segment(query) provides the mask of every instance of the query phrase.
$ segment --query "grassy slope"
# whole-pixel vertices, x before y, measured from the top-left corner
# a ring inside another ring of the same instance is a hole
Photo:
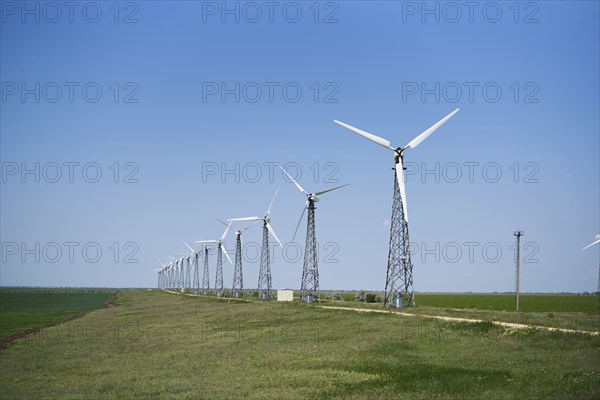
[[[116,293],[111,292],[93,293],[72,293],[50,292],[14,292],[3,290],[0,294],[0,339],[17,332],[30,328],[61,321],[71,316],[81,312],[106,307],[105,303]]]
[[[318,309],[297,304],[228,302],[214,299],[196,298],[154,291],[122,293],[119,307],[94,311],[81,319],[63,324],[63,333],[26,339],[0,351],[0,398],[70,398],[74,399],[121,398],[319,398],[421,398],[431,399],[534,398],[588,399],[600,397],[600,338],[557,333],[531,332],[507,335],[504,329],[484,324],[470,325],[384,315]]]

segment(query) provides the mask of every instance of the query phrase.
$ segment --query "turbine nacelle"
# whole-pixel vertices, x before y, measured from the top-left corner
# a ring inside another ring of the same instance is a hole
[[[308,200],[312,202],[317,202],[319,201],[319,197],[313,194],[309,194],[308,196]]]

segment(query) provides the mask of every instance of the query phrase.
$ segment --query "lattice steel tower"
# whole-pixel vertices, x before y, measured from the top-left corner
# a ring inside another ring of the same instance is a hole
[[[223,271],[222,252],[222,248],[221,244],[218,245],[217,254],[217,262],[216,271],[215,286],[216,294],[217,296],[221,296],[223,291]]]
[[[596,309],[597,307],[597,313],[600,313],[600,265],[599,263],[598,276],[598,282],[596,295],[597,297],[597,304]]]
[[[390,225],[390,236],[384,305],[393,308],[399,308],[409,306],[416,306],[415,301],[413,287],[412,265],[409,244],[408,223],[405,218],[400,189],[395,173],[393,182],[394,186],[394,190],[392,210],[392,215]],[[398,164],[398,157],[402,156],[397,154],[396,164]]]
[[[191,265],[190,256],[187,256],[185,260],[185,278],[184,289],[190,289],[191,287]]]
[[[205,247],[204,258],[203,282],[203,287],[202,285],[203,293],[203,294],[208,295],[209,293],[209,273],[208,252],[208,247]]]
[[[171,266],[169,275],[170,275],[169,281],[170,281],[169,289],[173,291],[176,287],[176,277],[177,269],[176,271],[177,265],[178,264],[174,263]]]
[[[239,229],[236,233],[236,244],[235,263],[233,280],[232,291],[235,297],[242,297],[243,285],[242,263],[241,232]]]
[[[199,290],[199,252],[195,252],[194,256],[193,273],[194,278],[193,279],[193,290],[194,294],[197,294]]]
[[[320,302],[319,282],[318,263],[318,253],[315,228],[315,208],[314,201],[309,197],[308,205],[307,228],[305,249],[304,264],[302,276],[301,291],[301,301],[307,303],[311,303],[314,301]]]
[[[267,219],[265,219],[263,223],[263,233],[261,253],[260,264],[259,276],[258,281],[258,292],[259,299],[266,300],[271,298],[272,281],[271,274],[270,264],[269,243],[268,239],[269,231],[267,225]]]
[[[181,257],[179,264],[179,283],[178,288],[182,291],[184,287],[184,270],[183,263],[184,259],[182,258]]]

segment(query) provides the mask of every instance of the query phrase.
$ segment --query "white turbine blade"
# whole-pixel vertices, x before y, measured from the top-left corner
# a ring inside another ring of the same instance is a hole
[[[272,235],[276,240],[283,249],[283,246],[281,242],[275,233],[274,229],[272,227],[268,221],[266,224],[267,228]]]
[[[406,194],[404,178],[403,165],[401,161],[396,164],[396,175],[400,191],[402,202],[403,211],[404,217],[405,222],[408,222],[408,216],[406,198]]]
[[[170,256],[167,258],[170,258],[171,260],[175,260],[177,259]]]
[[[337,186],[339,187],[334,187],[334,188],[319,192],[315,193],[316,196],[319,196],[328,192],[330,192],[337,189],[350,185],[351,184],[344,184],[346,185]]]
[[[378,144],[386,148],[390,149],[395,150],[391,145],[391,144],[388,140],[354,127],[340,121],[334,120],[335,123],[352,131]]]
[[[274,202],[278,194],[280,187],[278,187],[267,210],[265,217],[265,218],[269,216],[271,212]]]
[[[278,163],[278,165],[284,172],[288,177],[288,178],[292,180],[292,181],[298,188],[298,189],[306,195],[308,196],[308,193],[292,178],[282,166]]]
[[[307,202],[303,208],[303,210],[301,214],[300,218],[293,236],[292,241],[293,243],[294,241],[295,237],[298,230],[301,222],[303,218],[304,213],[305,213],[308,202]]]
[[[459,111],[459,107],[445,117],[425,131],[416,137],[405,146],[405,148],[415,148],[423,141]]]
[[[236,218],[228,219],[228,221],[257,221],[263,219],[257,216],[252,216],[254,217],[250,217]]]
[[[226,224],[227,226],[223,234],[220,239],[222,241],[224,240],[231,226],[231,222],[228,224]],[[224,223],[221,221],[220,221],[220,222]]]
[[[195,241],[195,243],[217,243],[220,241],[216,240],[203,240],[199,241]]]
[[[190,247],[185,241],[182,242],[189,248],[192,253],[195,253],[195,250]]]
[[[223,252],[226,256],[230,263],[230,264],[234,264],[233,263],[231,259],[226,250],[224,243],[220,243],[222,244],[220,245]]]
[[[600,243],[600,239],[599,239],[595,241],[582,249],[583,250],[585,250],[590,247],[596,244]]]

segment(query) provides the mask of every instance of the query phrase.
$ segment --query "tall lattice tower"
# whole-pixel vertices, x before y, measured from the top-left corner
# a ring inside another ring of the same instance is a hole
[[[179,277],[178,288],[181,292],[183,290],[184,286],[184,279],[185,281],[184,272],[184,259],[182,258],[179,263]]]
[[[596,296],[597,296],[597,304],[596,309],[597,307],[597,313],[599,313],[600,315],[600,265],[599,263],[598,276],[598,280]]]
[[[223,292],[223,270],[222,251],[222,247],[220,243],[219,243],[217,251],[217,262],[216,271],[215,286],[216,294],[217,296],[221,296]]]
[[[208,295],[209,293],[209,272],[208,251],[208,247],[205,247],[204,258],[203,282],[202,288],[203,290],[203,294]]]
[[[170,290],[175,290],[176,286],[176,275],[177,269],[176,271],[177,265],[176,263],[172,263],[170,268],[169,279],[170,282],[169,287]]]
[[[259,299],[266,300],[271,298],[272,282],[270,264],[269,244],[268,237],[269,233],[267,223],[267,219],[265,219],[263,225],[263,234],[260,261],[260,266],[258,282],[258,292]]]
[[[193,277],[194,275],[193,282],[193,293],[196,294],[199,292],[199,252],[195,252],[194,254],[193,263]]]
[[[318,254],[315,227],[315,208],[314,201],[309,197],[308,207],[307,226],[304,263],[302,276],[301,291],[301,301],[307,303],[311,303],[314,301],[320,302],[319,282],[318,263]]]
[[[184,289],[190,289],[191,287],[191,263],[190,256],[187,256],[185,260],[185,278]]]
[[[234,297],[242,297],[243,285],[242,260],[241,233],[242,233],[239,229],[236,233],[236,244],[235,263],[232,290]]]
[[[390,236],[386,283],[384,301],[384,305],[388,307],[397,308],[409,306],[416,306],[415,301],[413,288],[412,265],[409,247],[408,223],[404,215],[404,209],[402,205],[402,197],[395,173],[394,176],[394,191],[390,229]]]

